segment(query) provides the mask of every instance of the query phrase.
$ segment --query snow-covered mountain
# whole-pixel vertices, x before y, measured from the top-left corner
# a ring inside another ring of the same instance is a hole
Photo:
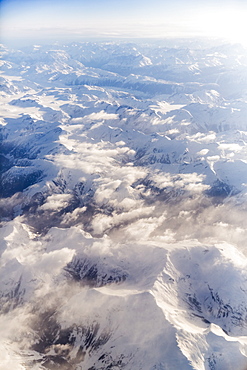
[[[151,44],[107,42],[36,46],[15,50],[2,47],[2,71],[0,76],[1,114],[0,192],[1,232],[0,294],[1,312],[0,369],[25,369],[100,370],[107,369],[146,370],[218,370],[247,370],[247,295],[246,256],[247,136],[247,50],[239,45],[223,45],[202,47],[201,43],[167,47],[165,41]]]

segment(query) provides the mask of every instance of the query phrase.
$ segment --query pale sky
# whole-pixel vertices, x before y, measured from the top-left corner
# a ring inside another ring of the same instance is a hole
[[[82,37],[124,37],[128,38],[137,37],[146,38],[151,37],[155,38],[176,37],[205,36],[225,37],[237,42],[245,42],[247,31],[247,0],[241,0],[147,0],[38,0],[0,0],[1,8],[1,24],[0,33],[1,41],[4,42],[9,39],[39,41],[46,39],[54,41],[58,39],[70,39]]]

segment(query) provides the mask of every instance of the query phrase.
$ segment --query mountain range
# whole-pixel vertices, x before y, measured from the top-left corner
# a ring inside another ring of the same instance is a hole
[[[88,42],[31,46],[16,50],[2,45],[0,84],[1,103],[0,204],[1,226],[0,298],[1,310],[0,369],[33,370],[43,369],[82,370],[191,370],[247,370],[247,272],[246,268],[247,124],[247,50],[241,45],[182,40],[174,40],[172,45],[164,40],[155,42]]]

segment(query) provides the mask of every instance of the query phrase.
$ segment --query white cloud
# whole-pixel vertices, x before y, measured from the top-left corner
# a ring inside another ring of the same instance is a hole
[[[68,205],[72,197],[71,194],[52,194],[46,198],[46,202],[40,207],[40,209],[45,210],[56,210],[56,211],[64,208]]]
[[[74,254],[74,250],[72,249],[67,248],[63,248],[61,249],[52,251],[48,253],[44,253],[34,265],[35,273],[36,275],[36,273],[41,276],[44,274],[48,274],[52,276],[55,276],[61,272],[61,270],[66,264],[70,262]]]
[[[203,149],[201,150],[196,154],[200,155],[204,156],[204,155],[208,154],[209,150],[210,149]]]
[[[97,120],[115,120],[119,119],[119,115],[118,114],[108,113],[102,110],[102,111],[96,113],[92,113],[84,118],[90,121]]]
[[[201,193],[208,188],[208,185],[202,183],[205,179],[205,176],[200,174],[194,173],[184,174],[180,174],[160,173],[156,172],[155,174],[150,176],[150,178],[153,182],[155,186],[156,186],[160,189],[167,189],[171,188],[176,189],[183,189],[193,193]]]
[[[114,213],[110,216],[104,215],[100,215],[100,214],[95,216],[92,222],[92,226],[94,233],[99,234],[101,234],[114,227],[120,226],[121,224],[130,223],[138,219],[142,219],[147,217],[151,215],[154,209],[154,207],[142,207],[126,212],[121,212],[120,214]]]

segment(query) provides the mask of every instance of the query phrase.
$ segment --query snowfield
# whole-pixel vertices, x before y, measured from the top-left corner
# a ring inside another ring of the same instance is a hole
[[[0,166],[0,213],[1,217],[0,266],[0,370],[35,370],[41,369],[82,370],[124,369],[129,370],[247,370],[247,222],[247,50],[240,45],[178,42],[172,46],[163,41],[150,43],[85,42],[62,45],[37,45],[16,50],[2,46],[0,85],[0,135],[1,141]]]

